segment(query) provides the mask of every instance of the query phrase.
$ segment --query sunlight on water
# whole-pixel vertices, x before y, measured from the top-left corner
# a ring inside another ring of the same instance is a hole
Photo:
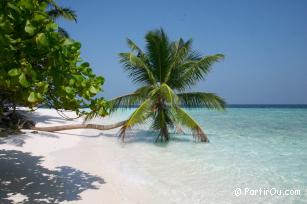
[[[244,202],[299,203],[307,202],[307,176],[306,172],[307,166],[307,109],[265,108],[229,108],[224,112],[219,112],[204,110],[188,110],[199,122],[208,134],[210,140],[210,144],[196,143],[190,136],[184,135],[173,136],[172,141],[167,144],[153,144],[156,133],[145,131],[140,128],[134,132],[134,136],[129,136],[124,146],[112,138],[108,138],[114,154],[110,162],[119,173],[126,181],[138,186],[142,189],[152,193],[153,198],[160,198],[167,203],[177,202],[184,203],[240,203]],[[235,196],[233,191],[237,188],[262,189],[275,188],[279,190],[300,189],[300,196],[247,195]],[[131,110],[115,113],[113,117],[116,120],[127,118]]]

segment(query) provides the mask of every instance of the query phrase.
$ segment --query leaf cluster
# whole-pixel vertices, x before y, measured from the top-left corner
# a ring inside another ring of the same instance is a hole
[[[66,37],[59,32],[59,28],[54,19],[50,17],[50,5],[57,6],[53,1],[33,0],[12,0],[8,1],[2,0],[0,6],[0,106],[2,107],[8,104],[21,105],[19,106],[34,107],[40,105],[45,105],[51,108],[72,110],[78,112],[85,106],[93,105],[95,101],[94,96],[102,90],[102,86],[104,82],[104,78],[93,73],[89,63],[83,61],[80,56],[80,52],[81,44],[73,39]],[[55,7],[59,10],[61,7]]]

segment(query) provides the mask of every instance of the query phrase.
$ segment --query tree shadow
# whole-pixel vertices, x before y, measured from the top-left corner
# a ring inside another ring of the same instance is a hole
[[[0,138],[0,144],[8,144],[20,147],[24,145],[25,141],[25,140],[29,138],[29,136],[24,134],[20,134],[18,135],[9,135],[8,137]]]
[[[45,115],[42,115],[34,111],[35,112],[24,112],[24,114],[36,123],[38,122],[42,122],[47,124],[51,124],[56,122],[57,123],[64,123],[68,121],[73,121],[70,119],[66,119],[59,116],[61,115],[55,116],[53,116],[49,114]]]
[[[33,133],[28,133],[22,132],[21,134],[15,135],[9,135],[8,137],[0,138],[0,144],[8,144],[13,145],[18,147],[22,147],[25,143],[27,139],[31,138],[33,135]],[[40,137],[45,137],[56,138],[60,138],[54,134],[45,132],[39,132],[41,133],[36,133],[34,134],[39,134]]]
[[[29,153],[13,150],[0,150],[0,204],[6,204],[15,203],[17,202],[10,199],[17,195],[21,195],[24,199],[19,203],[27,203],[32,204],[41,203],[39,204],[48,203],[59,203],[65,201],[81,200],[81,198],[79,194],[88,189],[99,189],[100,185],[105,183],[103,179],[97,176],[94,176],[68,166],[57,167],[56,170],[50,170],[41,166],[42,157],[38,156],[33,156]]]

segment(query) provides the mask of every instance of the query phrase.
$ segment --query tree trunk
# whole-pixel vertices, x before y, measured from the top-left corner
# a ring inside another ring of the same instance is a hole
[[[58,126],[42,127],[32,127],[32,130],[44,131],[49,132],[59,131],[63,130],[78,129],[90,129],[107,130],[114,129],[123,126],[126,122],[127,121],[123,121],[113,124],[107,125],[89,124],[80,124],[62,125]]]

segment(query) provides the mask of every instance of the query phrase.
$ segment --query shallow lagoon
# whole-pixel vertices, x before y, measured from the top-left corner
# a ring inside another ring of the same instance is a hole
[[[166,144],[153,144],[156,133],[145,131],[145,127],[138,127],[133,136],[128,136],[124,145],[112,137],[107,137],[110,156],[108,163],[121,178],[123,187],[135,186],[151,194],[154,201],[162,201],[166,203],[244,203],[248,202],[267,203],[307,203],[307,109],[301,108],[229,108],[224,112],[209,111],[202,109],[187,109],[199,122],[209,136],[210,144],[195,143],[190,135],[181,135],[173,136],[172,141]],[[299,190],[301,195],[271,195],[268,191],[273,188],[271,192],[276,194],[285,190]],[[126,119],[132,110],[126,111],[119,111],[112,116],[114,120]],[[235,192],[237,188],[241,188],[241,195],[236,197]]]

